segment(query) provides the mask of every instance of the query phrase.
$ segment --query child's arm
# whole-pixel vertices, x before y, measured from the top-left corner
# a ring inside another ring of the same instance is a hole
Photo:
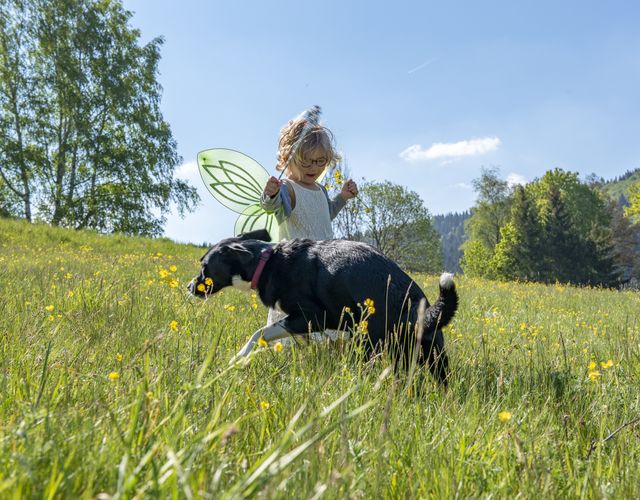
[[[345,206],[348,200],[355,197],[358,193],[357,184],[353,180],[348,180],[343,186],[341,191],[342,192],[335,196],[333,200],[329,200],[330,217],[332,221]]]
[[[292,188],[287,182],[281,181],[272,176],[265,187],[260,200],[260,206],[268,213],[274,213],[276,217],[277,222],[280,223],[288,217],[295,206],[295,194]]]

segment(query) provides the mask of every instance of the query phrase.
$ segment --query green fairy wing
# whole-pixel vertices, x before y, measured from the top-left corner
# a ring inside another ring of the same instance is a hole
[[[236,222],[234,231],[236,235],[256,229],[268,229],[273,241],[278,241],[278,226],[274,215],[266,213],[260,206],[260,199],[264,188],[269,178],[269,173],[254,159],[244,154],[234,150],[222,148],[216,148],[201,151],[197,157],[200,174],[207,189],[222,205],[241,215]]]
[[[268,172],[254,159],[242,153],[230,149],[216,148],[203,151],[198,154],[198,165],[202,179],[210,193],[222,204],[233,211],[242,214],[248,207],[258,204],[264,188],[269,178]]]
[[[275,215],[264,211],[259,204],[254,204],[246,208],[238,218],[235,224],[234,233],[237,235],[259,229],[265,229],[269,232],[272,241],[280,241],[279,229]]]

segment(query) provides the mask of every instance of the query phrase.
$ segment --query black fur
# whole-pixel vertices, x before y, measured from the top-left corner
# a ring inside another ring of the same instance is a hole
[[[458,303],[458,296],[452,280],[442,277],[438,300],[431,306],[417,284],[393,262],[372,246],[363,243],[343,240],[314,241],[310,240],[291,240],[277,244],[259,279],[257,289],[261,301],[268,307],[278,306],[288,315],[283,321],[284,328],[291,334],[305,334],[326,329],[350,329],[353,325],[343,310],[348,306],[354,315],[355,324],[359,323],[362,305],[367,297],[374,301],[375,313],[368,318],[368,335],[358,337],[365,339],[370,352],[383,345],[393,350],[397,362],[407,367],[414,350],[418,345],[417,361],[428,365],[435,378],[445,385],[448,372],[448,360],[444,348],[444,339],[441,328],[447,325],[454,316]],[[236,274],[246,281],[250,281],[258,263],[261,251],[269,245],[270,236],[262,230],[223,240],[212,247],[201,260],[202,270],[189,286],[190,291],[196,295],[204,296],[231,285],[231,278]],[[423,299],[426,307],[421,341],[417,343],[416,337],[419,305]],[[204,292],[198,291],[198,284],[205,283],[206,278],[211,278],[214,283]]]

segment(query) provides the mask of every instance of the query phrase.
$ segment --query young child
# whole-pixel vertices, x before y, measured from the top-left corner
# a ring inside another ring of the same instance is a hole
[[[341,192],[331,200],[324,186],[317,182],[324,170],[336,164],[341,159],[334,147],[331,132],[322,126],[315,126],[306,134],[294,152],[293,148],[307,123],[302,117],[289,122],[280,132],[277,170],[281,172],[286,165],[285,177],[282,181],[273,176],[267,181],[261,200],[261,205],[264,210],[275,214],[282,239],[304,238],[317,240],[334,239],[331,222],[348,201],[358,194],[357,184],[351,178],[343,184]],[[270,309],[267,324],[271,324],[285,316],[281,312]]]
[[[305,136],[295,152],[292,149],[306,124],[304,118],[298,118],[289,122],[280,132],[277,170],[282,171],[286,164],[285,180],[281,181],[272,176],[265,186],[261,201],[262,208],[267,212],[274,213],[279,226],[281,239],[306,238],[317,240],[333,239],[331,221],[346,204],[348,200],[355,197],[358,192],[356,183],[350,179],[343,184],[341,193],[330,201],[327,191],[317,180],[326,169],[336,164],[340,159],[333,145],[331,131],[321,126],[314,126]]]

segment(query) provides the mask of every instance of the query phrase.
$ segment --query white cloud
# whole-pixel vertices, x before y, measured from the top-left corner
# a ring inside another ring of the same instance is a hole
[[[412,161],[431,160],[444,157],[455,158],[465,156],[472,156],[484,154],[497,150],[501,143],[499,137],[488,137],[486,138],[474,139],[461,141],[454,143],[434,143],[427,149],[423,149],[421,145],[414,145],[410,146],[400,153],[400,157],[407,161]]]
[[[461,182],[454,185],[455,188],[466,190],[472,190],[473,188],[474,187],[470,184],[462,182]]]
[[[189,180],[194,178],[198,176],[199,172],[198,171],[198,166],[196,161],[188,161],[179,166],[176,170],[176,177]]]
[[[510,173],[507,177],[507,182],[509,187],[514,187],[517,185],[526,185],[527,181],[522,175],[514,173]]]

